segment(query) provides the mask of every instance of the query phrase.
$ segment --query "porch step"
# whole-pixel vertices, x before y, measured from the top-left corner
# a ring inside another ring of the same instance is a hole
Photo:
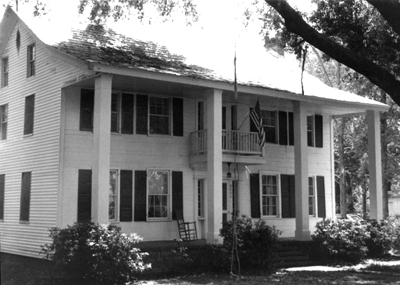
[[[318,264],[310,258],[310,254],[311,244],[310,242],[290,241],[281,241],[278,242],[274,251],[276,258],[274,264],[275,268],[284,268],[293,267],[310,266]]]

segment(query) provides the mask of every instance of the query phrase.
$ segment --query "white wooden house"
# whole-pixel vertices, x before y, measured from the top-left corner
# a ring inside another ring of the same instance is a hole
[[[211,243],[218,239],[222,221],[230,218],[233,212],[250,216],[256,220],[261,219],[283,231],[283,236],[303,240],[309,239],[316,223],[324,218],[335,217],[332,120],[336,116],[363,113],[368,117],[371,196],[371,216],[380,220],[382,216],[379,113],[386,110],[386,105],[325,86],[317,80],[305,75],[305,95],[300,92],[300,81],[293,85],[289,73],[280,75],[287,81],[279,85],[269,77],[257,81],[241,80],[235,97],[232,77],[200,67],[186,64],[184,58],[169,53],[166,48],[152,43],[138,41],[91,27],[84,31],[76,31],[72,39],[56,45],[48,45],[40,40],[9,7],[0,24],[1,83],[0,94],[0,251],[38,257],[39,245],[49,242],[48,227],[62,227],[90,219],[98,223],[117,222],[125,232],[135,232],[147,241],[178,239],[174,210],[182,210],[186,221],[197,221],[199,239],[204,239]],[[267,142],[262,149],[258,143],[258,135],[247,115],[259,100]]]

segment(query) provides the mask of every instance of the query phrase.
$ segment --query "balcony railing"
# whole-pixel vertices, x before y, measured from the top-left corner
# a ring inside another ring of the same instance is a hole
[[[262,153],[261,149],[258,143],[258,133],[254,132],[250,132],[234,131],[222,130],[222,149],[223,153],[232,153],[246,155],[261,155]],[[191,154],[196,155],[205,153],[207,150],[207,130],[200,130],[202,131],[191,132]]]

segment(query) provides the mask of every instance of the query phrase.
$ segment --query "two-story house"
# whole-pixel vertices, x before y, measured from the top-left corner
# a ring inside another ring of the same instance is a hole
[[[182,211],[186,221],[197,221],[198,237],[211,243],[218,239],[222,222],[231,218],[233,212],[250,216],[256,220],[263,219],[283,232],[282,237],[308,240],[316,223],[324,218],[335,217],[333,143],[333,117],[364,113],[368,117],[371,203],[372,218],[382,219],[379,113],[386,110],[386,105],[349,93],[333,89],[312,78],[302,95],[299,82],[293,85],[290,73],[278,75],[288,82],[278,87],[270,77],[259,81],[239,81],[235,95],[233,78],[205,68],[187,64],[184,58],[170,53],[165,47],[148,42],[137,41],[93,26],[83,31],[75,31],[72,39],[55,45],[48,45],[40,40],[11,8],[7,8],[0,25],[1,84],[0,89],[0,251],[37,257],[41,244],[49,242],[48,227],[61,227],[88,220],[100,223],[117,222],[126,233],[135,232],[147,241],[178,239],[175,211]],[[266,144],[260,148],[258,129],[248,115],[259,104]]]

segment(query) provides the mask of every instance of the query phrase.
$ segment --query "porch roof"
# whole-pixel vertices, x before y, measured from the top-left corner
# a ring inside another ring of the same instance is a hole
[[[110,72],[120,69],[148,72],[171,78],[170,82],[176,78],[177,82],[183,78],[191,79],[188,84],[195,84],[199,80],[211,83],[222,83],[222,89],[233,90],[234,77],[233,72],[233,66],[224,66],[217,69],[213,69],[189,63],[184,56],[171,53],[166,47],[152,42],[136,40],[114,32],[112,30],[100,28],[95,26],[90,26],[84,30],[73,30],[73,38],[48,47],[50,47],[69,55],[93,69],[94,66],[103,66],[94,71]],[[383,111],[387,109],[387,105],[355,94],[329,87],[318,79],[305,72],[301,80],[301,71],[299,66],[283,58],[279,58],[265,52],[258,63],[248,62],[237,67],[240,75],[238,79],[239,91],[264,96],[268,90],[288,93],[288,99],[330,105],[336,105],[342,107],[347,104],[354,110],[362,111],[369,109],[374,109]],[[302,92],[302,84],[304,89],[304,96]],[[268,95],[274,97],[274,92]],[[208,85],[203,83],[202,86]]]

